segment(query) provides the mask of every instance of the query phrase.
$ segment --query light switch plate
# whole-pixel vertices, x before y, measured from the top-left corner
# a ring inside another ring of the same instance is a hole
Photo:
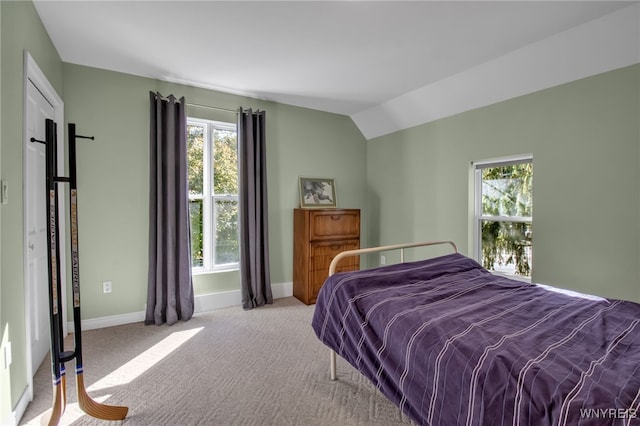
[[[11,342],[7,342],[4,348],[4,368],[7,369],[9,368],[12,362],[12,355]]]
[[[8,202],[8,183],[6,180],[2,180],[0,184],[0,195],[1,203],[3,204],[7,204]]]

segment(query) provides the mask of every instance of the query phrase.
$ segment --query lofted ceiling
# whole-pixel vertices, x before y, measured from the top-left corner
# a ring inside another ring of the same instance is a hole
[[[637,2],[617,1],[278,1],[57,1],[34,1],[35,7],[61,58],[65,62],[110,70],[352,116],[368,139],[405,125],[391,122],[386,128],[370,130],[371,122],[383,121],[378,115],[387,114],[394,103],[407,107],[397,100],[408,99],[441,82],[582,25],[621,10]]]

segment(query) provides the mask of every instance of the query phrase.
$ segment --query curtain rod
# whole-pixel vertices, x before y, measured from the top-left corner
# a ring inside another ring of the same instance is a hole
[[[201,108],[214,109],[218,111],[236,112],[234,113],[239,114],[240,114],[240,110],[245,108],[239,107],[236,109],[232,109],[212,106],[210,105],[194,104],[190,102],[184,102],[185,106],[192,106],[197,108]],[[168,97],[166,98],[159,93],[161,92],[150,92],[154,94],[154,96],[158,96],[162,99],[168,99]],[[173,94],[168,96],[172,96],[175,98]],[[183,95],[180,99],[184,98],[184,96]],[[259,113],[260,110],[255,111]]]
[[[232,109],[225,108],[212,106],[197,104],[187,102],[186,105],[189,106],[198,107],[216,110],[239,113],[239,109],[234,110]]]
[[[240,107],[234,110],[234,109],[219,107],[193,103],[185,102],[185,106],[190,106],[203,108],[223,111],[237,113],[235,114],[239,114],[241,110],[247,110],[241,107]],[[168,99],[168,97],[166,98],[162,96],[159,92],[149,92],[154,94],[154,96],[158,96],[162,99]],[[259,108],[256,112],[260,112]],[[180,98],[180,99],[184,98],[184,96]],[[176,97],[173,95],[169,95],[171,96]]]

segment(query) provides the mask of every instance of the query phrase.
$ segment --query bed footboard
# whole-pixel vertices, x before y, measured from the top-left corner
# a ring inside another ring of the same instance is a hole
[[[355,256],[359,256],[363,254],[386,251],[400,250],[400,263],[404,262],[404,249],[411,248],[440,245],[450,245],[455,253],[458,253],[457,247],[454,242],[445,240],[441,241],[434,241],[399,244],[382,246],[360,249],[350,250],[342,252],[335,256],[333,260],[331,261],[329,269],[329,276],[333,275],[340,260],[347,257]],[[331,349],[330,352],[330,376],[331,380],[337,380],[336,365],[336,352]]]

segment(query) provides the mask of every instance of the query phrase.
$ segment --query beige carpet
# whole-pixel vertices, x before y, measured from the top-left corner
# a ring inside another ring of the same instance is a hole
[[[85,384],[90,395],[96,400],[107,404],[129,406],[129,413],[125,420],[113,422],[94,419],[83,414],[76,405],[74,361],[67,363],[68,393],[67,408],[60,425],[326,425],[383,425],[412,424],[409,420],[362,376],[343,360],[338,357],[338,381],[334,382],[328,379],[328,349],[318,341],[310,325],[314,306],[306,306],[294,298],[284,298],[262,308],[244,312],[240,307],[222,309],[196,315],[189,322],[180,322],[173,326],[145,326],[140,323],[83,332],[83,352]],[[35,399],[28,407],[20,425],[39,425],[43,413],[51,406],[52,396],[50,363],[47,358],[34,377]],[[73,348],[73,342],[69,335],[65,348]]]

